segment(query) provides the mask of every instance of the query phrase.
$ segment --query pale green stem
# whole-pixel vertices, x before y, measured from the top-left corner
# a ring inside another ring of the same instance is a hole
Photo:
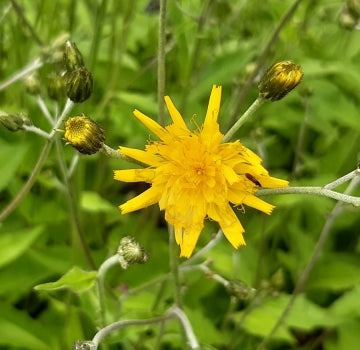
[[[159,28],[158,39],[158,68],[157,72],[158,86],[157,92],[158,102],[158,121],[160,125],[165,125],[164,108],[165,83],[166,76],[165,65],[165,56],[166,34],[166,8],[167,0],[160,0]]]
[[[35,126],[31,125],[23,125],[22,128],[23,130],[34,133],[41,136],[42,137],[46,139],[49,139],[50,135],[48,133],[41,129]]]
[[[224,136],[222,141],[225,142],[229,141],[233,136],[246,121],[253,115],[266,100],[259,96],[258,97],[247,110],[235,123]]]
[[[5,89],[17,81],[25,77],[32,72],[40,68],[43,64],[42,60],[40,58],[36,58],[31,64],[15,74],[10,78],[6,81],[0,83],[0,91],[4,90]]]
[[[116,150],[110,147],[105,144],[103,144],[101,149],[99,150],[103,153],[109,157],[114,158],[126,160],[132,160],[129,158],[119,151]]]
[[[324,186],[325,189],[330,190],[339,186],[344,183],[353,179],[354,177],[359,176],[360,176],[360,169],[358,168],[336,180]]]
[[[328,237],[330,235],[332,226],[335,220],[340,214],[343,208],[343,202],[338,202],[328,216],[310,260],[304,271],[298,280],[289,302],[274,326],[267,336],[263,340],[256,350],[265,350],[267,347],[267,345],[272,337],[283,323],[286,318],[290,312],[294,304],[297,297],[303,290],[313,268],[318,259]],[[360,181],[360,177],[355,177],[357,178],[353,178],[345,192],[346,194],[350,193],[359,185]]]
[[[159,317],[148,319],[130,320],[126,320],[115,322],[101,329],[97,332],[93,338],[91,343],[89,344],[91,350],[96,350],[98,347],[100,342],[106,337],[113,332],[118,330],[129,326],[144,325],[148,325],[152,324],[161,323],[167,320],[177,317],[178,316],[174,313],[169,312],[166,316]]]
[[[101,320],[101,324],[103,327],[106,323],[105,300],[105,291],[104,282],[105,276],[110,267],[111,267],[118,264],[119,266],[119,255],[115,254],[103,262],[101,266],[99,268],[97,274],[97,286],[99,297],[100,310]]]
[[[187,341],[188,339],[190,349],[199,349],[200,347],[189,320],[184,312],[178,307],[173,307],[168,313],[168,315],[175,315],[180,321],[182,325],[186,335]]]
[[[181,307],[182,305],[181,293],[181,289],[179,275],[179,251],[175,238],[174,230],[173,226],[169,225],[168,224],[169,238],[169,248],[170,268],[173,279],[174,292],[175,302],[176,306]]]
[[[2,222],[16,207],[22,200],[31,188],[35,181],[38,174],[39,173],[46,158],[56,135],[56,130],[62,122],[63,120],[70,111],[73,106],[73,101],[67,100],[66,104],[62,113],[56,124],[55,124],[53,129],[50,133],[48,138],[33,169],[28,179],[22,188],[13,200],[9,204],[0,214],[0,222]]]
[[[38,105],[44,115],[51,125],[55,124],[54,123],[54,120],[46,105],[44,101],[40,95],[39,94],[36,98]]]
[[[360,207],[360,197],[351,196],[346,194],[344,194],[327,189],[323,187],[303,186],[305,187],[292,187],[282,188],[264,189],[260,189],[256,194],[260,196],[266,195],[281,194],[304,194],[324,196],[330,198],[335,199],[339,201],[351,204],[357,207]]]

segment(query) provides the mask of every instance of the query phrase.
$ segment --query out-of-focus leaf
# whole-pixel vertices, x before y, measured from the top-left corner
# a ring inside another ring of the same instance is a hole
[[[96,277],[96,271],[85,271],[77,267],[74,267],[58,280],[54,282],[45,283],[35,286],[35,290],[43,290],[48,291],[66,288],[69,288],[76,292],[82,292],[93,287]]]
[[[89,212],[106,212],[113,211],[115,207],[115,206],[111,204],[100,196],[98,193],[90,191],[83,191],[81,197],[81,207],[85,210]]]
[[[0,175],[0,190],[3,190],[8,184],[11,179],[14,175],[16,171],[23,159],[26,151],[27,150],[27,146],[21,143],[14,145],[8,145],[4,143],[0,143],[0,164],[2,164]]]
[[[45,332],[43,327],[39,323],[39,322],[32,319],[28,316],[4,303],[0,303],[0,307],[1,311],[0,316],[0,345],[1,345],[7,348],[13,347],[26,349],[43,350],[49,350],[53,348],[47,338],[50,335]]]
[[[38,226],[30,230],[24,230],[16,232],[0,233],[0,266],[1,267],[13,261],[27,250],[43,231],[43,227]]]
[[[307,289],[327,289],[335,291],[342,290],[351,287],[360,283],[360,267],[358,263],[347,260],[341,260],[343,256],[332,255],[331,259],[324,259],[316,264],[310,275],[310,276],[306,285]]]

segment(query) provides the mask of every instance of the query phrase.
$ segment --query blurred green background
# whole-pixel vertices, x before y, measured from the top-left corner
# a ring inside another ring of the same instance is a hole
[[[260,155],[271,175],[289,180],[292,186],[322,186],[354,170],[358,165],[360,133],[360,30],[344,14],[344,1],[303,0],[272,43],[249,93],[244,94],[244,89],[271,37],[294,2],[289,0],[235,0],[167,1],[166,38],[166,94],[170,96],[189,125],[202,125],[212,84],[223,85],[223,94],[219,122],[223,133],[257,96],[256,83],[268,66],[277,61],[289,59],[300,65],[305,75],[300,85],[281,101],[265,104],[237,134],[243,144]],[[162,314],[175,301],[171,283],[155,282],[169,272],[168,233],[162,214],[156,206],[122,216],[117,206],[144,190],[145,185],[121,183],[113,180],[113,170],[134,166],[120,160],[110,159],[101,154],[81,156],[70,183],[77,207],[72,207],[67,197],[59,159],[59,153],[69,165],[77,151],[63,143],[59,148],[53,147],[32,189],[0,226],[0,349],[69,349],[76,340],[91,339],[99,327],[98,301],[95,288],[88,288],[81,292],[65,289],[50,291],[34,291],[34,285],[57,280],[74,266],[89,271],[94,269],[84,255],[76,235],[80,227],[96,267],[115,253],[121,237],[130,235],[136,238],[151,255],[147,264],[132,266],[126,271],[114,266],[107,278],[107,321],[146,318]],[[148,130],[131,115],[135,108],[157,120],[157,63],[159,10],[158,1],[77,0],[53,0],[13,1],[1,0],[0,5],[0,84],[41,56],[56,54],[49,46],[58,38],[66,36],[77,45],[94,77],[94,90],[90,99],[75,106],[70,117],[84,113],[104,127],[107,145],[116,148],[121,145],[142,149],[149,138]],[[300,275],[308,263],[329,214],[337,203],[332,199],[302,195],[281,195],[264,198],[278,207],[270,217],[249,208],[238,214],[245,228],[247,245],[237,251],[224,239],[205,256],[213,261],[211,269],[228,280],[240,280],[249,288],[257,289],[256,298],[252,300],[234,295],[201,271],[195,270],[182,274],[183,307],[203,349],[254,349],[269,332],[289,300]],[[360,210],[346,204],[332,226],[329,239],[290,315],[270,343],[269,349],[355,350],[359,347],[360,319]],[[1,212],[20,190],[32,171],[45,141],[37,135],[20,131],[13,133],[0,127],[0,206]],[[160,326],[127,328],[110,336],[105,343],[108,349],[185,349],[177,323],[172,321],[160,339]],[[50,128],[33,95],[28,94],[21,79],[0,92],[0,110],[12,113],[25,112],[35,125],[49,132]],[[65,98],[55,102],[46,95],[50,73],[63,71],[62,60],[45,64],[39,71],[42,97],[52,114],[63,108]],[[197,250],[208,243],[218,226],[208,221],[197,245]],[[74,209],[79,220],[74,220]]]

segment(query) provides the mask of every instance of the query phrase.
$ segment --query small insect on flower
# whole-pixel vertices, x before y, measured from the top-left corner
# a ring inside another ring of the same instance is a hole
[[[290,61],[282,61],[276,63],[270,67],[262,78],[258,85],[259,91],[260,96],[265,99],[272,101],[276,101],[281,99],[299,84],[303,76],[299,66]]]
[[[235,248],[245,244],[243,236],[244,229],[241,224],[231,205],[239,206],[248,205],[270,215],[274,207],[254,195],[259,187],[267,188],[288,187],[287,181],[271,177],[261,163],[261,158],[240,143],[239,139],[233,142],[223,142],[223,135],[219,129],[218,118],[221,96],[221,86],[213,86],[204,123],[194,131],[188,129],[187,125],[169,97],[164,98],[173,123],[169,126],[163,127],[136,109],[133,114],[161,140],[147,143],[144,151],[123,147],[119,149],[123,154],[149,166],[143,169],[116,170],[114,176],[115,180],[127,182],[146,182],[151,184],[150,188],[136,197],[119,206],[123,214],[135,211],[158,203],[160,210],[165,210],[165,220],[174,227],[175,239],[181,249],[180,256],[190,257],[194,249],[206,218],[218,222],[225,236]]]

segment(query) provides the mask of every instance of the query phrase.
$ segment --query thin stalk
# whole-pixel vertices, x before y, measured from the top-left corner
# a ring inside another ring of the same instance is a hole
[[[174,292],[175,302],[176,306],[181,307],[182,305],[181,293],[181,289],[179,275],[179,266],[178,247],[175,240],[174,230],[173,226],[168,225],[169,237],[169,248],[170,268],[173,279]]]
[[[229,141],[232,137],[238,130],[262,105],[266,100],[259,96],[257,98],[252,104],[245,112],[235,123],[228,131],[224,136],[223,138],[223,142],[225,142]]]
[[[43,130],[33,125],[23,125],[22,128],[23,130],[34,133],[46,139],[49,139],[49,134]]]
[[[111,267],[118,264],[119,266],[119,255],[115,254],[103,262],[99,269],[97,273],[97,286],[99,298],[100,314],[101,320],[101,324],[99,325],[104,326],[106,323],[106,314],[105,309],[106,311],[105,298],[105,289],[104,282],[105,276],[110,267]]]
[[[17,81],[23,78],[29,74],[43,66],[43,62],[40,58],[36,58],[32,63],[16,73],[11,77],[7,80],[1,83],[0,84],[0,91],[4,90],[5,89]]]
[[[259,196],[275,194],[304,194],[317,195],[335,199],[342,202],[351,204],[356,207],[360,207],[360,197],[351,196],[344,193],[344,194],[327,189],[323,187],[303,186],[305,187],[292,187],[282,188],[264,189],[260,189],[257,193]]]
[[[143,325],[147,325],[161,323],[167,320],[177,317],[175,313],[169,313],[167,315],[150,319],[128,320],[121,321],[113,323],[99,330],[95,335],[92,340],[90,350],[96,350],[98,347],[100,342],[106,337],[113,332],[126,327],[130,326]]]
[[[50,132],[49,137],[46,142],[34,167],[28,179],[22,188],[13,200],[9,204],[0,214],[0,222],[2,222],[17,206],[22,200],[31,188],[35,181],[37,176],[41,169],[45,161],[56,136],[56,130],[73,107],[73,102],[67,100],[66,104],[62,113],[54,127],[54,129]]]
[[[293,292],[289,302],[269,334],[265,337],[256,350],[265,350],[268,344],[272,337],[277,331],[283,323],[290,312],[291,311],[297,297],[303,290],[312,270],[316,263],[322,251],[326,241],[329,236],[331,232],[332,227],[336,218],[341,214],[343,207],[344,203],[338,202],[328,216],[319,238],[315,247],[314,251],[308,264],[299,279]],[[351,193],[360,183],[360,179],[358,176],[357,178],[353,178],[345,192],[347,194]]]
[[[157,91],[158,103],[158,121],[161,126],[165,124],[164,110],[165,104],[164,106],[165,86],[166,73],[165,66],[165,57],[166,35],[166,10],[167,0],[160,0],[159,28],[158,39],[158,58],[157,73],[158,87]]]

